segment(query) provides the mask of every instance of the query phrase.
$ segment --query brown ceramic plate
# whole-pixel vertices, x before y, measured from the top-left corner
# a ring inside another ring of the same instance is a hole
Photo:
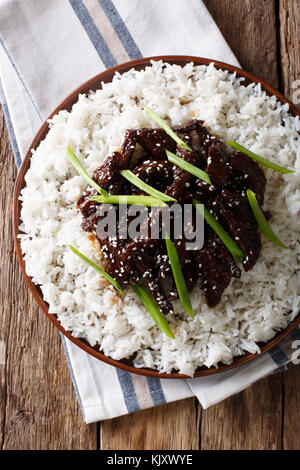
[[[70,340],[82,349],[98,359],[111,365],[131,372],[143,375],[160,378],[185,378],[185,375],[177,373],[166,374],[157,372],[156,370],[148,369],[135,368],[132,361],[128,360],[117,361],[106,356],[96,347],[90,346],[86,341],[73,337],[71,333],[65,330],[58,321],[56,316],[48,313],[48,305],[44,300],[39,286],[34,285],[31,279],[26,275],[25,268],[25,264],[22,255],[18,236],[19,232],[21,203],[19,200],[19,195],[21,190],[25,185],[24,177],[30,165],[31,149],[35,149],[45,137],[48,131],[47,120],[42,126],[35,137],[28,151],[20,169],[16,182],[13,199],[13,234],[15,247],[20,267],[26,282],[35,299],[45,314],[54,325]],[[71,110],[72,106],[77,100],[79,94],[86,93],[90,90],[96,90],[100,88],[102,81],[106,83],[111,81],[115,72],[123,73],[132,68],[139,70],[143,69],[150,64],[150,60],[161,60],[173,64],[184,65],[189,62],[193,62],[197,65],[214,63],[216,67],[232,72],[236,72],[237,76],[246,78],[246,83],[254,82],[261,84],[268,94],[276,96],[283,103],[289,103],[291,113],[300,117],[300,113],[277,91],[252,74],[236,67],[223,63],[204,58],[181,56],[160,56],[131,61],[114,67],[92,78],[71,93],[52,113],[49,117],[50,118],[62,109]],[[211,367],[213,368],[201,367],[196,372],[194,377],[206,376],[226,371],[248,362],[259,356],[256,354],[247,353],[234,359],[231,365],[220,364],[219,368]],[[272,340],[267,343],[260,344],[262,354],[267,352],[285,338],[300,322],[300,313],[293,322],[285,329],[277,334]]]

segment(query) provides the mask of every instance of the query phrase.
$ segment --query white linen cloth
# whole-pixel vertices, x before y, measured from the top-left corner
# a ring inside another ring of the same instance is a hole
[[[236,65],[239,64],[201,0],[5,0],[0,0],[0,94],[16,162],[19,166],[34,135],[51,112],[72,90],[89,78],[111,66],[139,57],[170,54],[204,56]],[[293,354],[292,342],[300,338],[299,328],[278,347],[248,364],[232,371],[205,378],[183,380],[153,379],[125,372],[105,364],[92,357],[67,340],[62,338],[72,378],[84,419],[87,423],[119,416],[127,413],[196,395],[204,409],[247,387],[255,381],[275,371],[283,369]]]

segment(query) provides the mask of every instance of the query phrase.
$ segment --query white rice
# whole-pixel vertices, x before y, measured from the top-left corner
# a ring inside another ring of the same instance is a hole
[[[93,346],[98,344],[107,356],[117,360],[137,354],[134,361],[136,367],[150,367],[166,373],[174,369],[191,376],[199,365],[216,366],[219,361],[229,365],[235,357],[246,352],[260,352],[256,342],[269,340],[298,314],[300,298],[299,293],[300,172],[299,119],[288,114],[288,105],[283,105],[274,97],[268,97],[258,84],[246,87],[233,75],[210,66],[195,66],[191,63],[183,67],[154,62],[152,66],[138,72],[132,70],[121,76],[117,73],[112,82],[88,96],[81,95],[70,113],[62,111],[51,120],[49,133],[32,156],[30,168],[26,175],[26,186],[22,192],[22,229],[21,242],[28,275],[41,287],[45,301],[49,303],[49,311],[56,314],[63,327],[77,337],[84,338]],[[175,340],[169,339],[160,331],[133,292],[129,289],[123,301],[100,275],[70,252],[67,244],[71,244],[99,264],[102,258],[86,232],[81,229],[82,216],[75,204],[87,184],[73,169],[66,158],[66,147],[70,145],[91,175],[109,153],[120,147],[125,130],[129,128],[156,127],[142,110],[146,104],[163,117],[168,115],[170,124],[178,125],[196,117],[203,120],[210,131],[225,139],[235,140],[266,158],[298,171],[294,174],[284,176],[266,169],[267,187],[265,206],[272,214],[270,222],[276,234],[292,250],[284,250],[263,239],[262,253],[255,267],[226,289],[220,304],[213,308],[208,308],[201,288],[195,288],[191,296],[195,316],[194,320],[187,316],[178,301],[174,303],[176,315],[168,315],[167,319],[176,336]]]

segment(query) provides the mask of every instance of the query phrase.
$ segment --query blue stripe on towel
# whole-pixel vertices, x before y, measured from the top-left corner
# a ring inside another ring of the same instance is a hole
[[[156,379],[149,377],[147,377],[147,382],[148,386],[154,405],[157,406],[163,404],[167,402],[163,391],[160,379]]]
[[[130,373],[127,372],[123,370],[119,369],[116,368],[116,370],[120,384],[124,399],[128,412],[129,413],[134,412],[140,409],[136,395],[132,379]]]
[[[43,122],[43,119],[40,113],[39,109],[32,96],[17,68],[10,55],[8,51],[1,38],[0,39],[0,43],[16,73],[18,77],[24,88],[24,90],[26,94],[29,98],[31,102],[41,121]]]
[[[106,68],[109,68],[116,65],[117,63],[98,29],[88,11],[83,4],[81,0],[69,0],[70,3],[77,16],[85,30],[96,50],[98,54]]]
[[[278,366],[281,366],[288,362],[289,360],[285,353],[279,346],[276,346],[272,348],[272,349],[269,353],[271,357]]]
[[[277,367],[273,373],[274,374],[281,372],[283,372],[287,370],[287,366],[285,364],[281,366],[278,367],[278,369]]]
[[[293,340],[300,340],[300,327],[298,326],[290,333],[289,337]]]
[[[16,166],[19,168],[21,164],[21,158],[13,127],[10,116],[9,110],[7,105],[2,87],[1,82],[0,83],[0,99],[6,123],[7,128],[9,135],[11,144],[15,159]]]
[[[141,52],[138,47],[130,33],[126,25],[122,19],[118,11],[115,6],[111,0],[98,0],[101,6],[112,25],[123,45],[130,58],[133,59],[141,58],[142,56]]]

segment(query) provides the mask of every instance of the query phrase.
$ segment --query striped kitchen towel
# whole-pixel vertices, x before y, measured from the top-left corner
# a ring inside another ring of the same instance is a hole
[[[33,136],[50,113],[73,89],[92,76],[118,63],[145,56],[174,54],[204,56],[234,64],[238,63],[201,0],[50,0],[0,0],[0,95],[16,163],[19,167]],[[62,339],[74,385],[84,418],[87,423],[110,418],[157,405],[196,395],[204,409],[245,388],[257,380],[277,370],[282,370],[296,353],[300,343],[300,333],[298,328],[282,344],[249,364],[228,372],[207,378],[181,380],[155,379],[147,378],[116,369],[95,359],[64,338]]]

